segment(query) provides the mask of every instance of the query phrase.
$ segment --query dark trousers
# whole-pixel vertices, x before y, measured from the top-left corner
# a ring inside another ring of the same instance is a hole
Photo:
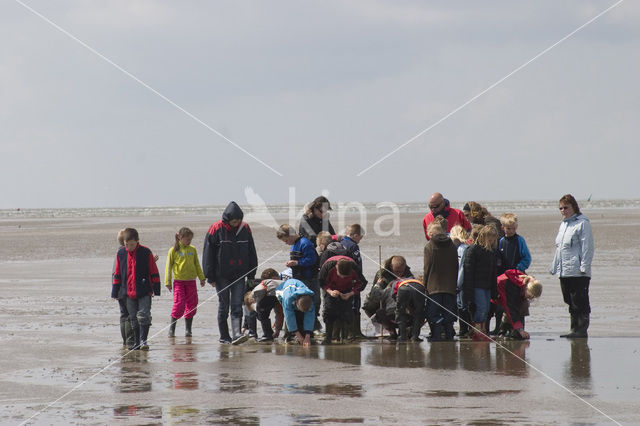
[[[571,315],[590,314],[591,311],[589,299],[589,291],[590,277],[584,276],[579,277],[560,277],[560,283],[564,301],[569,307],[569,311]]]
[[[129,314],[127,308],[127,298],[125,297],[123,298],[118,300],[119,305],[120,309],[120,320],[121,322],[125,321],[129,319]]]
[[[264,337],[273,338],[273,330],[271,326],[271,322],[270,317],[271,312],[275,307],[277,303],[279,303],[276,296],[264,296],[257,305],[256,308],[257,318],[260,322],[262,327]]]
[[[353,320],[354,314],[352,307],[353,307],[353,297],[345,300],[339,297],[334,298],[327,293],[325,293],[323,311],[323,319],[326,324],[330,322],[332,323],[338,320],[340,320],[349,325]]]
[[[442,293],[435,294],[430,294],[426,304],[426,317],[429,324],[449,324],[455,322],[456,318],[457,310],[456,296],[452,294]]]
[[[414,326],[419,329],[425,321],[426,295],[426,291],[424,287],[415,283],[410,283],[400,287],[397,293],[396,316],[396,322],[398,325],[405,324],[409,319],[409,311],[411,314],[412,320]]]

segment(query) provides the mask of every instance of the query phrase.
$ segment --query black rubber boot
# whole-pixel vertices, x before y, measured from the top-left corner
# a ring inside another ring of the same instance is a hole
[[[589,314],[580,314],[576,316],[576,321],[577,325],[574,331],[568,335],[565,336],[568,338],[587,338],[588,336],[587,330],[589,326],[590,322],[590,318]]]
[[[322,342],[320,343],[323,345],[330,345],[332,341],[334,326],[334,322],[332,321],[325,321],[325,332],[326,330],[325,336]]]
[[[227,320],[222,321],[218,318],[218,323],[219,331],[220,335],[219,342],[225,344],[230,344],[232,340],[229,334],[229,329]]]
[[[433,325],[431,336],[428,339],[429,342],[435,342],[442,341],[442,334],[444,330],[444,327],[440,324],[439,323]]]
[[[504,309],[500,306],[496,306],[495,309],[495,328],[488,334],[493,335],[498,335],[500,332],[501,327],[503,318]]]
[[[348,342],[351,326],[350,324],[344,321],[340,321],[340,328],[338,329],[338,333],[340,340],[344,343]]]
[[[578,318],[576,314],[572,313],[570,313],[571,318],[570,321],[571,326],[569,332],[560,336],[560,337],[565,338],[570,338],[574,337],[578,324]]]
[[[131,344],[126,347],[130,350],[135,350],[139,349],[140,345],[140,337],[139,326],[137,326],[137,322],[134,326],[130,321],[131,334],[132,334]]]
[[[340,319],[334,321],[332,334],[331,339],[333,340],[340,341],[338,340],[346,341],[349,336],[350,332],[348,328],[349,327],[345,322]],[[345,335],[341,335],[341,334],[346,326],[347,328],[347,334]],[[325,335],[326,333],[326,329],[325,330]],[[326,323],[325,326],[326,327]]]
[[[193,317],[191,318],[185,318],[185,337],[192,337],[192,331]]]
[[[455,334],[455,330],[452,322],[445,324],[444,328],[445,338],[446,341],[453,341],[454,339]]]
[[[175,337],[175,330],[177,321],[178,320],[170,316],[170,325],[168,333],[168,337],[173,338],[171,337]]]
[[[140,328],[140,347],[139,345],[140,350],[148,351],[149,350],[149,346],[147,342],[147,341],[150,325],[141,325]]]
[[[121,319],[120,322],[120,326],[121,334],[123,345],[124,346],[126,347],[128,344],[127,339],[126,324],[129,323],[128,319]]]
[[[398,327],[398,342],[406,342],[407,340],[407,330],[406,323],[402,322]]]
[[[351,335],[350,337],[354,340],[362,340],[367,338],[368,337],[364,335],[361,330],[361,316],[359,313],[355,315],[354,316],[352,320],[350,330],[351,328]]]

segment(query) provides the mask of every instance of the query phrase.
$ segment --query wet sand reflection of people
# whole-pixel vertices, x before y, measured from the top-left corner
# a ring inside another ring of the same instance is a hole
[[[401,345],[382,343],[380,344],[367,345],[368,352],[366,358],[366,364],[371,365],[385,367],[410,368],[417,368],[425,366],[425,353],[423,347],[417,343],[410,343]]]
[[[362,365],[362,346],[358,344],[353,345],[329,346],[323,346],[319,351],[324,348],[324,351],[319,353],[319,358],[332,361],[355,365]]]
[[[185,389],[189,390],[198,389],[199,387],[198,373],[194,371],[175,371],[173,380],[175,389]],[[172,352],[173,362],[178,363],[192,363],[197,361],[196,352],[195,353],[196,347],[192,345],[172,345]],[[179,368],[182,366],[174,366]]]
[[[148,392],[152,390],[152,384],[150,368],[147,361],[147,352],[139,351],[130,353],[121,359],[120,372],[120,380],[116,385],[116,392],[121,393],[144,392]]]
[[[460,346],[460,365],[462,369],[473,371],[491,371],[491,344],[487,342],[463,342]]]
[[[572,389],[575,390],[591,392],[592,388],[591,371],[591,365],[590,348],[586,339],[575,339],[570,341],[570,359],[566,362],[565,369],[565,376]],[[580,396],[584,396],[581,392]]]
[[[427,357],[427,366],[432,369],[455,370],[458,368],[459,355],[458,346],[455,342],[438,342],[430,345]]]
[[[528,366],[525,361],[525,353],[530,344],[530,341],[514,340],[505,340],[496,346],[496,369],[500,374],[525,377],[529,375]]]

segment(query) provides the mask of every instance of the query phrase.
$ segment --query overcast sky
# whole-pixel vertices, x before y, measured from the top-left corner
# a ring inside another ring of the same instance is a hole
[[[248,185],[268,203],[287,202],[290,187],[296,187],[297,202],[309,201],[326,189],[332,201],[425,201],[432,192],[440,191],[453,200],[557,199],[569,191],[581,199],[593,193],[593,198],[640,198],[640,3],[627,0],[360,176],[356,175],[615,3],[610,1],[451,2],[393,1],[238,2],[234,1],[75,1],[23,0],[26,4],[188,112],[191,117],[13,0],[0,1],[0,143],[2,191],[0,208],[198,205],[225,203],[233,198],[242,204]],[[251,154],[245,153],[204,126],[203,122]]]

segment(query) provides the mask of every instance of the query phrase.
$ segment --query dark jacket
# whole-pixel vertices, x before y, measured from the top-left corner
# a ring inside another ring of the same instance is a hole
[[[160,295],[160,277],[154,257],[150,249],[139,244],[133,252],[128,252],[125,247],[121,247],[117,252],[115,268],[114,269],[111,297],[121,299],[128,297],[132,299],[152,294]]]
[[[445,293],[455,295],[457,288],[458,262],[457,249],[451,239],[444,234],[437,234],[425,245],[424,252],[424,281],[428,294],[432,294]]]
[[[246,275],[250,279],[255,278],[257,265],[257,255],[253,238],[249,225],[243,221],[236,229],[230,226],[229,221],[243,218],[243,212],[233,200],[225,209],[221,220],[211,225],[205,238],[202,260],[202,268],[208,282],[215,282],[221,279],[234,281]]]
[[[475,302],[474,288],[478,288],[491,290],[492,297],[495,297],[497,293],[496,287],[497,269],[497,264],[496,259],[497,255],[497,251],[488,250],[476,244],[472,244],[466,251],[464,260],[463,303],[465,306],[472,302]]]
[[[341,243],[337,241],[332,241],[320,255],[318,265],[320,269],[328,259],[335,256],[350,256],[350,255]]]
[[[334,229],[328,219],[325,221],[326,225],[326,229],[323,229],[323,220],[318,218],[313,215],[309,216],[305,214],[302,217],[300,221],[298,233],[299,235],[304,237],[311,241],[315,248],[316,244],[316,238],[318,233],[324,230],[328,232],[332,235],[336,235]]]
[[[510,237],[502,237],[499,241],[498,249],[500,253],[501,261],[498,270],[498,275],[509,269],[517,269],[524,272],[531,265],[531,256],[525,241],[521,236],[516,233]]]
[[[347,259],[352,262],[354,262],[353,269],[352,271],[357,275],[359,283],[357,290],[358,293],[364,290],[368,282],[357,265],[353,259],[347,256],[335,256],[328,259],[322,266],[319,273],[318,278],[319,284],[321,288],[325,288],[327,284],[327,280],[331,274],[331,273],[337,266],[338,261],[342,259]]]
[[[360,251],[358,244],[349,237],[345,236],[341,242],[347,251],[349,257],[353,258],[356,263],[361,271],[363,266]]]

